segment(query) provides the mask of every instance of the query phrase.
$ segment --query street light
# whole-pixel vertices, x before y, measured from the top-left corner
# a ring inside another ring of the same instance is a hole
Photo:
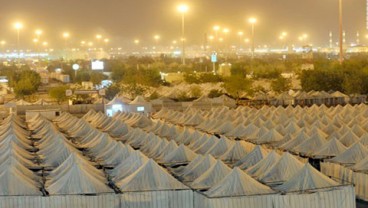
[[[189,6],[185,4],[182,4],[177,7],[178,12],[181,13],[182,17],[182,39],[181,37],[182,45],[182,65],[185,65],[185,15],[189,10]]]
[[[4,46],[6,45],[6,41],[5,40],[1,40],[3,41],[0,41],[1,49],[4,50]]]
[[[39,40],[40,37],[43,33],[43,31],[39,29],[38,28],[35,32],[36,35]]]
[[[18,61],[19,63],[20,53],[20,30],[23,29],[23,24],[20,22],[16,22],[14,25],[14,27],[17,31],[17,43],[18,57]]]
[[[255,48],[255,25],[257,21],[257,19],[253,17],[250,17],[252,18],[248,18],[250,19],[248,20],[252,27],[252,59],[254,58]]]
[[[67,49],[68,45],[67,47],[67,42],[70,37],[70,33],[68,32],[64,32],[62,35],[64,39],[64,46],[65,54],[65,58],[67,58]]]
[[[339,55],[339,61],[341,65],[343,62],[343,10],[342,6],[343,8],[342,0],[339,0],[339,50],[340,48]]]

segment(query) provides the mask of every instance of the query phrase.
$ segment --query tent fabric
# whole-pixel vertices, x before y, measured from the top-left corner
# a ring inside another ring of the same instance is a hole
[[[231,172],[231,169],[221,161],[217,160],[218,161],[214,164],[205,172],[190,184],[190,186],[194,189],[202,190],[204,189],[208,189],[220,181],[228,174]]]
[[[234,164],[234,166],[238,166],[240,169],[244,170],[254,165],[260,161],[268,155],[268,151],[263,148],[259,145],[258,145],[254,147],[254,148],[251,152],[239,160]]]
[[[205,155],[207,156],[201,156],[201,157],[200,161],[198,161],[193,165],[189,166],[190,164],[186,167],[185,166],[184,171],[178,176],[184,181],[188,181],[192,182],[204,173],[213,165],[216,163],[216,159],[214,158],[210,155]]]
[[[268,187],[258,182],[254,179],[238,168],[234,168],[226,177],[207,191],[205,193],[207,196],[212,197],[235,196],[245,196],[263,194],[267,194],[274,193],[274,191]]]
[[[69,194],[83,194],[106,193],[113,193],[113,190],[108,187],[106,178],[104,176],[103,172],[98,170],[90,164],[84,159],[80,156],[73,153],[57,168],[53,170],[48,177],[45,186],[50,195]]]
[[[361,143],[358,142],[356,143],[344,152],[329,160],[328,161],[341,164],[345,164],[349,165],[350,164],[354,164],[362,160],[366,157],[368,156],[368,149],[361,144]]]
[[[347,146],[346,148],[340,141],[335,138],[331,138],[327,143],[322,146],[321,146],[314,151],[314,153],[312,153],[312,156],[316,158],[323,158],[334,157],[342,153],[347,150]]]
[[[282,183],[289,180],[293,176],[299,171],[303,168],[303,163],[298,160],[288,152],[285,152],[281,157],[277,163],[272,166],[272,168],[271,168],[259,176],[258,175],[258,179],[264,183],[269,184],[275,184]]]
[[[272,168],[272,166],[280,160],[280,155],[279,155],[274,151],[272,151],[263,159],[253,166],[252,166],[247,169],[246,170],[247,174],[251,175],[252,176],[258,176],[266,172]]]
[[[189,188],[184,185],[178,181],[151,159],[149,159],[145,164],[129,176],[122,180],[117,183],[117,185],[122,192],[143,191],[181,190],[186,190]]]
[[[325,188],[329,188],[334,186],[338,186],[338,183],[337,183],[331,179],[321,173],[317,170],[312,167],[308,162],[299,172],[294,175],[290,180],[279,186],[275,187],[275,189],[280,191],[287,192],[305,191],[310,190]]]

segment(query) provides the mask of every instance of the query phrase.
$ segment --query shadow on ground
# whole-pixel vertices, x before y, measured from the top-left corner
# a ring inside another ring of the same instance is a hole
[[[358,208],[368,208],[368,202],[360,200],[358,200],[356,201],[357,207]]]

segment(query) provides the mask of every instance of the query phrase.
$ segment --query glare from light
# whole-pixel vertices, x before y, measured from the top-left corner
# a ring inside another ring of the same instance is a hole
[[[18,30],[22,29],[23,28],[23,24],[21,22],[17,22],[14,24],[14,28]]]
[[[140,42],[140,40],[139,39],[135,39],[134,42],[135,44],[139,44]]]
[[[110,40],[106,38],[104,40],[105,44],[106,43],[110,42]]]
[[[244,32],[240,31],[238,32],[238,36],[243,36],[244,34]]]
[[[155,35],[154,38],[156,41],[160,39],[161,37],[159,35]]]
[[[231,31],[227,28],[224,28],[223,31],[225,34],[229,33]]]
[[[33,41],[34,43],[38,43],[39,40],[36,38],[34,38]]]
[[[96,35],[96,39],[100,40],[101,38],[102,40],[102,35],[98,34]]]
[[[257,22],[257,19],[253,17],[252,17],[248,19],[249,23],[254,24]]]
[[[213,30],[217,31],[220,30],[220,26],[216,25],[213,27]]]
[[[64,32],[63,35],[63,37],[67,39],[68,37],[69,39],[70,35],[68,32]]]
[[[38,36],[42,35],[43,31],[39,29],[38,28],[35,32],[36,35]]]
[[[182,4],[178,6],[177,9],[180,13],[187,13],[189,10],[189,6],[185,4]]]

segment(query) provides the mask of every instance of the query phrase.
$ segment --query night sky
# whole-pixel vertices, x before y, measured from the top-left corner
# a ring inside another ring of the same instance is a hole
[[[11,25],[16,19],[21,21],[26,25],[22,34],[23,43],[32,41],[34,29],[41,28],[45,31],[44,39],[49,41],[51,45],[57,46],[61,44],[61,32],[70,31],[74,41],[93,39],[94,35],[99,33],[112,39],[116,46],[127,46],[131,44],[134,38],[139,38],[145,46],[153,43],[152,38],[154,34],[161,34],[163,43],[169,44],[172,40],[180,38],[180,16],[177,12],[176,7],[181,1],[165,0],[11,0],[2,0],[0,6],[0,39],[5,39],[9,42],[15,42],[15,32]],[[233,38],[233,42],[237,41],[235,33],[242,29],[248,37],[250,32],[250,27],[246,20],[249,16],[256,16],[259,21],[256,27],[257,43],[274,45],[278,43],[277,36],[284,30],[289,33],[289,40],[297,42],[297,37],[304,33],[308,33],[313,44],[328,45],[328,34],[331,30],[334,35],[334,41],[337,41],[338,15],[338,0],[192,0],[186,2],[191,6],[190,11],[186,16],[186,29],[189,44],[201,44],[205,33],[211,34],[212,25],[217,24],[230,28]],[[356,39],[355,35],[358,30],[361,34],[361,42],[368,42],[364,37],[367,32],[365,28],[365,20],[366,4],[364,0],[344,0],[344,27],[346,31],[348,44]]]

